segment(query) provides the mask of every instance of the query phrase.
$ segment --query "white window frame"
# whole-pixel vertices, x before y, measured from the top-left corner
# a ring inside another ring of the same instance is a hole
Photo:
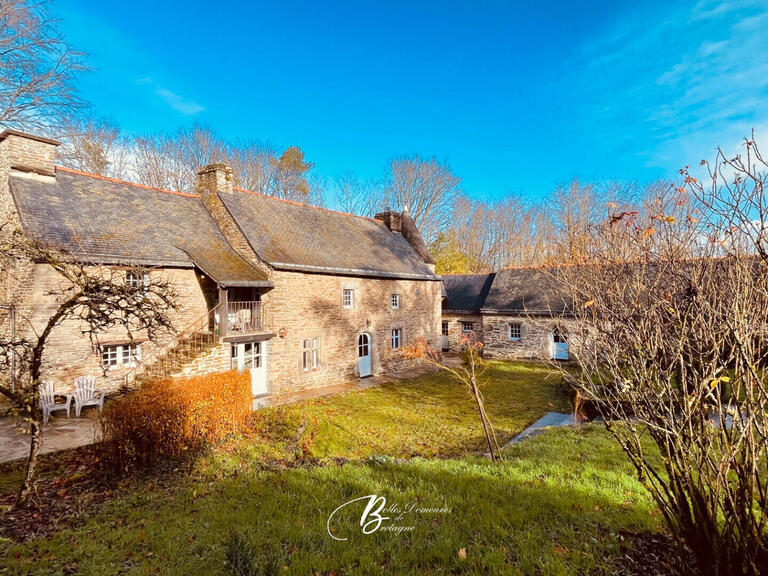
[[[343,288],[342,293],[342,307],[345,309],[353,309],[354,307],[355,294],[355,290],[350,288]]]
[[[399,310],[401,307],[401,295],[398,293],[393,293],[391,296],[391,305],[392,309]]]
[[[521,322],[513,322],[508,324],[508,339],[511,341],[520,341],[522,338],[523,331]]]
[[[391,334],[391,342],[392,350],[397,350],[401,348],[403,344],[403,328],[393,328]]]
[[[461,330],[463,334],[469,334],[475,331],[475,322],[466,321],[462,321],[460,322],[461,326]],[[470,329],[466,329],[465,326],[470,326]]]
[[[242,368],[239,364],[239,356],[238,354],[239,346],[238,342],[233,344],[231,350],[231,369],[235,369],[243,371],[247,369],[261,367],[262,359],[262,349],[261,342],[254,341],[243,343],[243,355]]]
[[[449,336],[449,322],[447,321],[442,321],[441,328],[441,335],[444,336]]]
[[[140,275],[132,271],[126,272],[126,284],[131,290],[138,291],[145,293],[149,293],[150,281],[150,275],[146,273]]]
[[[306,338],[302,340],[302,365],[304,372],[318,369],[318,353],[319,349],[318,342],[318,338]]]
[[[141,346],[137,343],[126,343],[114,345],[101,345],[102,365],[110,369],[115,369],[122,366],[127,367],[132,367],[141,362]]]

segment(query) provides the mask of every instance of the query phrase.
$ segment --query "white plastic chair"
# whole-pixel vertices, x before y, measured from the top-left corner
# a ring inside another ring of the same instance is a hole
[[[39,396],[41,409],[43,413],[43,423],[47,425],[51,412],[61,410],[66,410],[68,419],[70,414],[71,396],[67,396],[65,403],[55,403],[55,396],[54,383],[51,381],[43,381],[40,390],[40,394]]]
[[[104,395],[103,391],[95,388],[95,384],[96,380],[94,376],[82,376],[75,379],[75,408],[76,416],[80,417],[82,407],[90,406],[98,406],[100,411],[102,409],[104,400]]]

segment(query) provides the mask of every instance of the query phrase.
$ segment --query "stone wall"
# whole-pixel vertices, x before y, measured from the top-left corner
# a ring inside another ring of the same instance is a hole
[[[226,372],[232,369],[232,345],[226,342],[222,342],[215,345],[209,350],[187,363],[179,373],[172,376],[176,377],[188,377],[216,373]]]
[[[453,353],[457,353],[461,351],[461,342],[463,337],[471,337],[477,340],[483,341],[483,336],[484,328],[482,315],[476,314],[460,314],[448,312],[442,313],[442,321],[448,322],[448,331],[449,351]],[[462,331],[462,323],[467,323],[473,323],[475,329],[471,335]]]
[[[400,352],[392,350],[391,330],[402,327],[403,345],[424,337],[431,345],[439,348],[441,312],[441,286],[439,281],[416,281],[363,278],[276,271],[270,276],[276,287],[262,296],[270,328],[279,334],[270,341],[267,368],[270,391],[276,393],[342,382],[358,376],[358,361],[357,344],[359,335],[366,331],[372,338],[372,369],[374,374],[397,372],[415,364],[402,358]],[[305,371],[302,365],[302,341],[307,338],[317,338],[319,343],[319,365],[317,369]],[[342,308],[342,290],[346,288],[354,289],[354,309]],[[394,292],[401,295],[401,309],[392,309],[391,297]]]
[[[52,331],[43,358],[42,377],[54,381],[58,394],[74,389],[74,377],[91,374],[97,377],[98,386],[108,391],[114,391],[123,383],[125,374],[132,369],[120,366],[112,367],[105,372],[101,368],[101,355],[92,348],[89,338],[83,335],[79,321],[72,319],[64,322]],[[49,293],[60,292],[66,285],[64,279],[48,264],[35,264],[24,291],[15,301],[18,311],[17,323],[21,327],[30,325],[40,331],[57,308],[57,298]],[[150,273],[151,278],[166,279],[173,284],[180,310],[173,316],[174,325],[181,331],[207,312],[206,302],[194,271],[190,269],[158,269]],[[156,345],[147,341],[141,343],[142,362],[151,363],[156,353],[171,344],[173,336],[168,334],[159,339]],[[101,345],[124,343],[128,341],[127,334],[116,329],[100,336]],[[145,340],[145,335],[137,334],[133,337],[138,341]]]
[[[483,336],[485,357],[492,358],[517,359],[534,359],[549,360],[552,356],[552,332],[558,324],[567,332],[569,321],[557,318],[537,317],[530,317],[522,315],[499,315],[483,314]],[[519,323],[521,327],[521,336],[519,340],[510,340],[509,327],[513,323]],[[569,341],[569,349],[572,347]]]

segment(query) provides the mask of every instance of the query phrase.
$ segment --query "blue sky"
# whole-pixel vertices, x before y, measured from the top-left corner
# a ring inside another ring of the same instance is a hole
[[[93,70],[80,80],[82,95],[93,104],[94,115],[111,118],[128,133],[165,132],[199,121],[227,139],[257,139],[283,146],[299,144],[320,175],[331,180],[349,169],[364,179],[379,179],[389,158],[407,153],[445,159],[462,179],[464,191],[475,197],[492,199],[511,191],[538,198],[569,179],[643,181],[674,176],[679,167],[713,155],[716,145],[737,152],[741,138],[754,128],[768,150],[768,0],[665,2],[568,1],[536,2],[367,1],[333,2],[181,2],[53,0],[68,41],[87,54]]]

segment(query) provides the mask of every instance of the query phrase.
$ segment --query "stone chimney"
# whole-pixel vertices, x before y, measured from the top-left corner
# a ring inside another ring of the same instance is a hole
[[[10,129],[0,132],[0,172],[7,173],[11,170],[48,176],[55,176],[55,159],[56,149],[60,142],[47,138],[29,134]]]
[[[433,273],[435,266],[435,262],[431,256],[406,206],[403,212],[399,213],[389,210],[375,215],[375,219],[384,223],[391,231],[400,233],[408,242],[419,256],[428,266]]]
[[[222,197],[234,194],[234,175],[232,167],[223,163],[213,163],[198,170],[196,188],[203,204],[208,211],[227,240],[237,252],[258,269],[268,273],[268,269],[252,249],[247,239],[223,202]]]
[[[401,217],[400,213],[387,209],[385,212],[377,213],[374,217],[374,219],[382,222],[393,232],[401,232]]]
[[[216,193],[232,193],[234,180],[233,169],[229,165],[222,163],[214,163],[197,170],[198,179],[197,184],[198,192],[205,202],[206,197]]]

